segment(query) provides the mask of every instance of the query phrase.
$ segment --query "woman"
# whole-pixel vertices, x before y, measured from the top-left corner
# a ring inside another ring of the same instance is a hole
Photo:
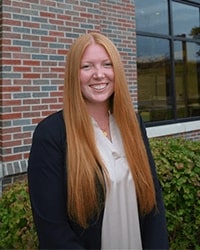
[[[30,196],[34,220],[41,249],[168,249],[168,242],[164,209],[160,186],[157,177],[154,163],[143,124],[140,118],[136,116],[129,93],[124,71],[119,53],[113,43],[100,33],[89,33],[78,38],[73,44],[68,52],[65,75],[64,96],[63,110],[52,115],[40,122],[34,133],[29,160],[28,173]]]

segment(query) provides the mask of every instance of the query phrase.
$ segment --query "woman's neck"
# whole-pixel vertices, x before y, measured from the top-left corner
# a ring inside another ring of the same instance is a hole
[[[98,122],[105,120],[107,120],[109,116],[109,108],[108,104],[98,105],[100,104],[93,104],[91,105],[87,105],[87,109],[90,115],[91,116]]]
[[[109,123],[109,109],[108,105],[92,105],[88,106],[88,111],[89,113],[97,123],[99,127],[102,131],[105,136],[109,139],[111,140],[110,126]]]

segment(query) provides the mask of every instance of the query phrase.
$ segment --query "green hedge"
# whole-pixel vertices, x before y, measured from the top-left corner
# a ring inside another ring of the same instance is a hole
[[[37,237],[33,222],[30,205],[28,192],[27,185],[27,181],[20,181],[8,186],[4,192],[0,200],[0,249],[37,249]]]
[[[163,139],[151,139],[150,142],[157,168],[158,176],[162,186],[166,210],[166,215],[170,240],[171,249],[175,250],[179,249],[183,250],[188,249],[200,249],[200,142],[176,138],[178,139],[170,138],[165,138]]]
[[[179,249],[184,250],[188,249],[195,250],[200,250],[200,142],[191,141],[182,139],[168,138],[162,139],[151,139],[150,143],[155,160],[159,179],[163,188],[163,194],[165,203],[170,241],[170,248],[173,250]],[[37,238],[32,218],[28,193],[27,188],[27,182],[23,181],[11,185],[3,192],[3,196],[0,200],[0,249],[37,249]]]

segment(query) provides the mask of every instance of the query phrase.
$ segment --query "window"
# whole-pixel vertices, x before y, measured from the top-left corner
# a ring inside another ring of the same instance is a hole
[[[167,0],[159,0],[161,1],[155,0],[139,0],[137,1],[136,2],[136,11],[137,29],[141,31],[148,32],[164,34],[168,34],[169,33],[168,22],[168,17]]]
[[[200,19],[199,12],[199,8],[192,6],[186,5],[182,3],[172,2],[172,12],[173,26],[173,30],[174,36],[183,36],[191,38],[192,36],[192,30],[197,27],[199,27],[199,17]]]
[[[171,75],[170,62],[170,57],[169,42],[167,39],[155,38],[149,37],[137,36],[137,44],[138,54],[137,58],[138,78],[139,86],[138,90],[139,110],[145,121],[156,121],[170,119],[172,118],[172,105],[171,100],[172,98],[170,88]]]
[[[161,122],[166,122],[178,120],[184,120],[199,119],[200,115],[200,5],[186,1],[160,0],[136,0],[136,19],[137,41],[137,61],[138,83],[138,108],[144,120],[151,124]]]

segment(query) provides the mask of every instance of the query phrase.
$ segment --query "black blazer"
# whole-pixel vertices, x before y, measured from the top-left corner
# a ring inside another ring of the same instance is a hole
[[[66,140],[65,125],[61,110],[49,116],[39,123],[34,132],[28,167],[28,177],[30,197],[34,221],[35,223],[38,236],[40,249],[101,249],[101,232],[103,216],[103,210],[98,219],[94,219],[89,228],[85,229],[74,223],[68,218],[67,209],[67,187],[66,182],[67,168],[65,159],[66,155]],[[154,161],[150,149],[144,126],[141,118],[138,118],[149,158],[151,168],[156,190],[157,200],[157,210],[153,211],[149,214],[140,218],[140,224],[143,249],[168,249],[168,240],[162,195],[160,185],[157,178]]]

